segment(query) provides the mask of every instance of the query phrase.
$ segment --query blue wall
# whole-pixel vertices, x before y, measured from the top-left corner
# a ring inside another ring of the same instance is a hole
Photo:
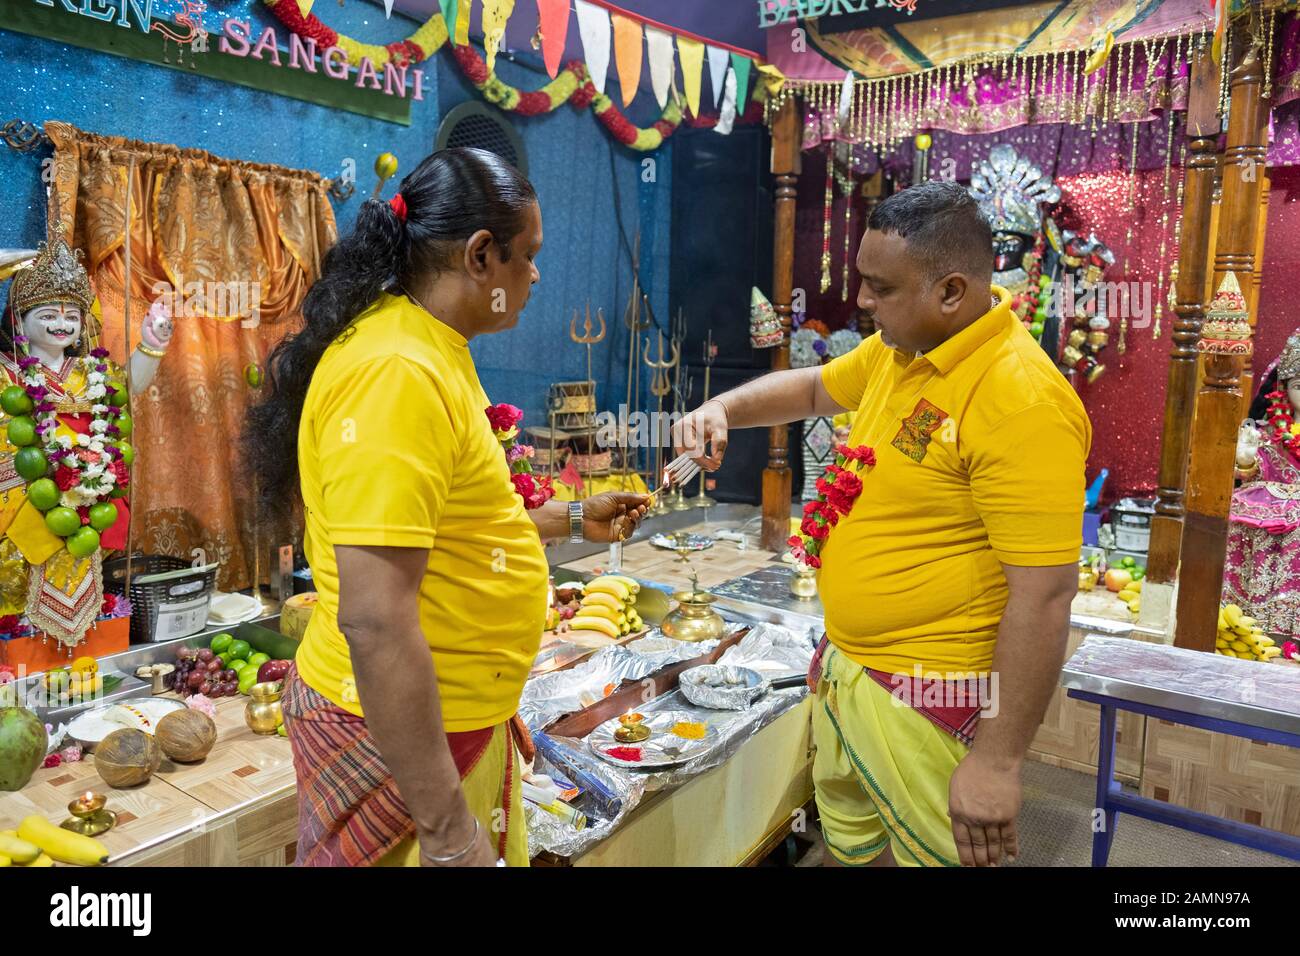
[[[399,158],[399,178],[432,150],[441,116],[458,102],[478,97],[443,51],[426,68],[424,102],[412,104],[412,126],[402,126],[137,61],[72,47],[0,29],[0,64],[5,65],[0,119],[18,118],[39,123],[58,118],[88,131],[208,150],[220,156],[337,174],[348,157],[357,162],[358,195],[333,207],[341,231],[348,229],[364,196],[373,188],[371,166],[377,153],[390,150]],[[476,340],[473,349],[485,389],[494,401],[508,401],[525,409],[526,423],[543,424],[546,385],[551,381],[586,377],[585,351],[568,340],[568,321],[573,307],[604,308],[610,336],[593,350],[593,366],[601,407],[618,406],[625,394],[628,333],[621,320],[632,285],[632,270],[618,237],[613,199],[617,189],[629,246],[638,230],[656,236],[652,252],[643,257],[655,315],[667,317],[671,142],[652,155],[656,182],[641,184],[644,156],[614,143],[591,111],[564,106],[540,118],[511,118],[523,138],[542,208],[545,243],[538,265],[543,276],[517,329]],[[0,146],[0,247],[33,246],[43,238],[44,197],[39,165],[48,152],[22,155]],[[341,32],[379,44],[409,36],[415,25],[397,16],[386,22],[381,8],[355,3],[321,5],[326,21]],[[205,15],[205,26],[215,32],[227,15],[253,21],[255,31],[276,24],[283,48],[289,35],[255,0],[237,0]],[[525,90],[547,82],[538,57],[526,50],[513,61],[498,59],[498,75]],[[632,106],[631,119],[644,126],[658,116],[652,98],[644,95]]]

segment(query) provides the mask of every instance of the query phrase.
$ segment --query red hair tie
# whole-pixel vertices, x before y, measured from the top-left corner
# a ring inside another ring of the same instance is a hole
[[[401,222],[405,223],[407,218],[407,205],[400,192],[394,195],[390,201],[389,204]]]

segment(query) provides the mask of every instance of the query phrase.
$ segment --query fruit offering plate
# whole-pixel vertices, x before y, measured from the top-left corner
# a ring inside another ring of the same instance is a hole
[[[645,714],[642,725],[650,729],[651,735],[646,740],[634,743],[623,743],[614,738],[614,733],[621,725],[620,718],[616,717],[601,724],[588,735],[587,742],[592,752],[602,759],[617,766],[628,768],[651,768],[680,764],[706,753],[721,743],[721,738],[711,725],[699,723],[697,715],[680,710],[664,710]],[[673,729],[680,726],[702,729],[703,736],[696,739],[680,736]]]
[[[701,551],[712,547],[714,543],[714,538],[704,535],[691,533],[678,532],[673,534],[657,533],[650,538],[650,543],[657,548],[678,551]]]
[[[131,727],[152,734],[159,720],[169,712],[187,707],[184,702],[176,698],[147,697],[131,699],[119,704],[105,704],[82,713],[67,724],[68,737],[90,750],[114,731]],[[107,719],[107,714],[119,707],[135,718],[135,723],[125,723]]]

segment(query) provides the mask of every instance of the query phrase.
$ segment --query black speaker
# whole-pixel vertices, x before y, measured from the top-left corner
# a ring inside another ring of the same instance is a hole
[[[680,130],[673,137],[672,251],[669,298],[671,317],[682,314],[687,329],[682,351],[683,370],[693,381],[689,406],[697,406],[703,399],[704,351],[710,332],[717,351],[710,378],[710,394],[715,396],[765,372],[770,366],[770,350],[754,350],[749,343],[749,318],[752,288],[756,286],[770,297],[773,236],[773,193],[768,164],[770,137],[762,126],[739,126],[727,137],[706,129]],[[767,462],[768,429],[753,429],[732,433],[723,470],[713,476],[717,484],[711,495],[720,501],[758,504],[761,500],[761,473]]]

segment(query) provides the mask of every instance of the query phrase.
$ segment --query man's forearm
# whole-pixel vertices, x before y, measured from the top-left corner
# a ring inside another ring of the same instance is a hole
[[[567,502],[552,498],[539,507],[527,510],[527,514],[537,527],[540,537],[544,542],[568,536],[569,532],[569,524]]]
[[[374,739],[419,832],[437,835],[445,833],[454,853],[469,838],[466,834],[446,832],[448,827],[461,820],[457,812],[463,804],[460,778],[445,737],[435,670],[427,645],[417,623],[393,628],[381,626],[363,633],[345,631],[351,653],[358,691],[368,731]]]
[[[824,407],[825,401],[819,401],[821,371],[819,367],[777,371],[764,375],[714,398],[726,408],[728,428],[733,429],[779,425],[839,410]]]
[[[981,718],[972,749],[983,756],[1008,765],[1021,763],[1041,722],[1047,705],[1058,682],[1069,630],[1070,595],[1054,596],[1044,601],[1013,595],[1009,600],[1000,625],[993,661],[990,689],[997,716]]]

